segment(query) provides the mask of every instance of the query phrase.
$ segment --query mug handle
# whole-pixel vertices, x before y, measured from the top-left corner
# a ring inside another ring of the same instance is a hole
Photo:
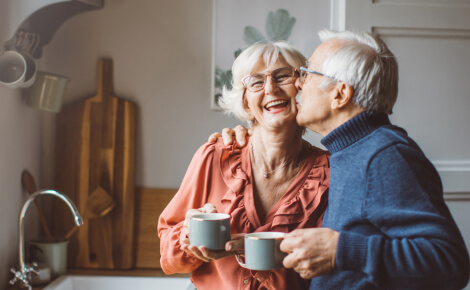
[[[248,268],[246,267],[246,263],[243,261],[245,260],[243,256],[242,258],[242,255],[236,254],[235,257],[240,266],[244,268]]]

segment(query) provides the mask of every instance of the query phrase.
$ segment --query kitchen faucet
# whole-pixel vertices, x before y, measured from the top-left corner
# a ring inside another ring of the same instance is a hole
[[[58,197],[66,203],[70,209],[74,217],[74,221],[77,226],[83,225],[83,220],[73,202],[65,195],[54,190],[40,190],[32,194],[24,204],[21,210],[19,218],[19,264],[20,269],[18,270],[11,268],[11,272],[16,276],[10,281],[11,286],[15,284],[20,280],[27,289],[33,289],[29,284],[30,277],[30,273],[37,274],[39,273],[33,268],[37,265],[26,265],[25,260],[24,223],[24,218],[27,210],[29,206],[34,199],[42,195],[52,195]]]

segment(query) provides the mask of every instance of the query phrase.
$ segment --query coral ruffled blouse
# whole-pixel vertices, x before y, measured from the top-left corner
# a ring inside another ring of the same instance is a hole
[[[190,209],[200,208],[207,203],[213,203],[218,211],[231,215],[231,234],[269,231],[289,232],[297,228],[320,227],[326,206],[329,181],[328,153],[313,146],[310,147],[309,157],[288,189],[267,215],[262,225],[255,208],[249,145],[243,148],[233,145],[225,146],[220,138],[216,143],[207,143],[198,149],[192,160],[179,190],[159,217],[158,234],[160,238],[161,266],[165,274],[184,273],[192,272],[191,279],[198,289],[307,289],[309,281],[303,279],[291,269],[283,269],[268,271],[256,271],[242,268],[233,256],[206,263],[188,254],[180,249],[180,237],[186,212]]]

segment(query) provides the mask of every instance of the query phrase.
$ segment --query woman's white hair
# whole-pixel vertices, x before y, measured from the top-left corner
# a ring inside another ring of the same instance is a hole
[[[275,41],[273,42],[260,42],[252,45],[245,49],[235,60],[232,67],[232,90],[224,86],[222,96],[219,100],[220,107],[228,114],[232,114],[242,121],[252,121],[244,108],[244,98],[245,88],[241,81],[243,78],[251,73],[253,68],[262,56],[265,65],[269,68],[273,66],[277,61],[280,58],[284,59],[289,65],[297,69],[306,63],[306,58],[288,42],[284,41]]]
[[[345,82],[352,86],[354,90],[353,102],[358,106],[366,111],[376,113],[380,112],[391,114],[398,95],[398,65],[395,57],[382,40],[376,36],[365,32],[357,32],[347,31],[339,32],[328,30],[320,30],[319,35],[322,42],[329,40],[341,40],[343,43],[325,57],[322,70],[324,74]],[[320,88],[328,88],[336,83],[335,79],[325,78]]]

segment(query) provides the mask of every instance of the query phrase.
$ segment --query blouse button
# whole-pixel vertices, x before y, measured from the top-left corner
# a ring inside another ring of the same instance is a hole
[[[249,283],[248,279],[246,279],[242,282],[246,285]]]

